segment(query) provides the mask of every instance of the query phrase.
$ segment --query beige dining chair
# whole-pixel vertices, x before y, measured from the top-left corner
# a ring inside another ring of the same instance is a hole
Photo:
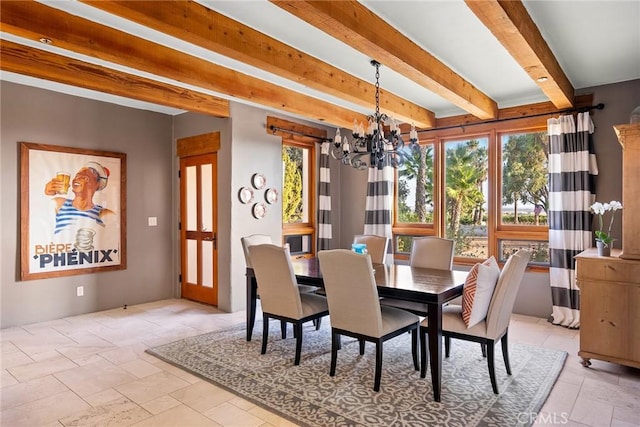
[[[413,267],[427,268],[443,270],[452,270],[453,266],[454,248],[454,240],[431,236],[413,237],[410,259],[410,265]],[[427,304],[412,302],[391,298],[384,298],[380,301],[382,305],[400,308],[411,312],[419,316],[427,316],[428,310]]]
[[[508,352],[508,329],[514,303],[527,265],[531,256],[531,251],[522,248],[508,259],[501,272],[495,287],[491,300],[486,318],[468,329],[462,317],[462,306],[452,305],[443,308],[442,327],[442,333],[445,338],[445,356],[449,358],[451,338],[477,342],[487,349],[487,360],[492,389],[495,394],[499,394],[495,375],[494,352],[495,345],[500,339],[503,357],[507,374],[511,375]],[[421,323],[420,329],[421,345],[421,378],[426,377],[428,319],[424,319]]]
[[[296,338],[295,365],[299,365],[300,361],[303,331],[302,325],[307,322],[320,319],[328,314],[327,298],[313,293],[303,293],[299,292],[290,256],[289,248],[266,244],[249,246],[249,251],[255,275],[260,287],[260,294],[263,317],[263,331],[261,355],[266,353],[269,329],[269,318],[277,319],[283,322],[292,323],[294,328],[294,337]]]
[[[444,270],[452,270],[453,266],[454,246],[454,241],[450,239],[442,238],[434,236],[425,236],[423,237],[414,237],[413,239],[410,257],[410,265],[416,267],[437,269]]]
[[[363,234],[361,235],[355,235],[353,239],[353,243],[361,243],[366,244],[367,252],[371,258],[373,264],[384,264],[386,259],[389,242],[389,238],[383,236]]]
[[[247,236],[241,237],[241,241],[245,258],[246,268],[253,268],[249,251],[249,247],[253,245],[266,244],[273,244],[271,236],[262,234],[255,234]],[[302,293],[315,292],[319,289],[314,286],[298,284],[298,290]],[[281,330],[282,339],[286,339],[286,323],[282,321]],[[316,327],[319,329],[321,323],[317,322]],[[257,296],[259,299],[259,287],[258,285]]]
[[[241,240],[245,257],[245,261],[247,268],[253,268],[248,248],[253,245],[264,244],[274,244],[270,235],[254,234],[248,236],[242,237]],[[316,292],[318,289],[318,287],[309,285],[298,284],[298,288],[301,293]]]
[[[318,256],[328,301],[332,334],[332,347],[330,376],[335,376],[338,350],[340,346],[340,336],[345,335],[358,339],[360,344],[360,355],[364,354],[364,341],[375,342],[376,355],[374,391],[378,392],[380,388],[383,353],[383,342],[409,331],[412,333],[412,349],[414,369],[418,370],[418,342],[417,327],[419,323],[419,317],[406,311],[390,307],[380,306],[372,262],[369,256],[342,249],[319,251]]]

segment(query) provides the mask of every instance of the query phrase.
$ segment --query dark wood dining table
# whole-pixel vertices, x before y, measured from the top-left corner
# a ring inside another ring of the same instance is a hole
[[[375,276],[379,296],[427,304],[429,330],[428,337],[430,366],[434,400],[439,402],[441,394],[442,350],[442,309],[444,304],[461,295],[467,272],[463,271],[452,271],[412,267],[408,265],[392,264],[393,265],[374,264]],[[298,283],[320,287],[324,287],[318,259],[314,257],[297,259],[292,261],[293,267]],[[246,340],[251,341],[255,320],[257,293],[257,285],[252,268],[247,268],[247,333]]]

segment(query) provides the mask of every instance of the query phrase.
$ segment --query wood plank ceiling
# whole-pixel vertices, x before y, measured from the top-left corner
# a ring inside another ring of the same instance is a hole
[[[50,43],[54,46],[187,85],[178,87],[164,81],[92,64],[58,54],[5,40],[1,41],[0,69],[6,71],[219,117],[229,117],[228,96],[336,126],[350,128],[354,120],[366,121],[365,115],[225,67],[180,51],[33,1],[4,1],[0,2],[0,24],[3,32],[31,40]],[[175,1],[82,1],[91,6],[236,60],[361,106],[373,109],[375,86],[195,2]],[[468,112],[473,118],[464,118],[466,122],[499,118],[497,103],[443,63],[356,1],[294,1],[272,0],[272,3],[367,55],[389,65],[396,71]],[[574,89],[520,0],[465,0],[468,6],[539,86],[550,101],[550,107],[562,109],[574,106]],[[380,110],[402,121],[426,129],[437,126],[434,112],[382,89]],[[218,93],[220,97],[210,95],[207,91]]]

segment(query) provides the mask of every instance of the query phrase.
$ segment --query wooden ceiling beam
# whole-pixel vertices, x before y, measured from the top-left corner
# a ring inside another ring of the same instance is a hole
[[[71,51],[205,89],[313,120],[351,129],[354,119],[366,122],[366,115],[335,105],[235,71],[210,62],[82,18],[36,2],[12,1],[0,1],[0,19],[2,31],[36,41],[43,37],[50,39],[54,46]]]
[[[77,60],[45,51],[4,40],[0,40],[0,69],[19,74],[79,87],[188,111],[206,114],[223,118],[229,118],[229,101],[210,95],[137,76]]]
[[[206,49],[261,69],[350,102],[363,107],[373,109],[375,98],[375,89],[374,85],[351,75],[333,66],[195,2],[141,1],[82,1],[87,4],[112,14],[170,35]],[[428,110],[381,88],[381,110],[399,120],[425,128],[432,127],[435,123],[435,114]]]
[[[355,0],[330,1],[270,0],[274,4],[383,64],[477,117],[485,120],[495,118],[498,110],[497,103],[479,90],[432,55],[402,34],[393,27]]]
[[[464,0],[467,5],[493,34],[519,64],[532,78],[554,105],[558,109],[574,107],[574,89],[539,30],[521,1],[517,0]]]

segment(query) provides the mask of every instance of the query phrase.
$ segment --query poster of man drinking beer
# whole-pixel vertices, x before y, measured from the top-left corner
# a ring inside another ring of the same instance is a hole
[[[125,176],[126,154],[22,142],[21,147],[21,247],[22,256],[21,275],[23,280],[91,273],[108,269],[126,269],[125,246]]]

